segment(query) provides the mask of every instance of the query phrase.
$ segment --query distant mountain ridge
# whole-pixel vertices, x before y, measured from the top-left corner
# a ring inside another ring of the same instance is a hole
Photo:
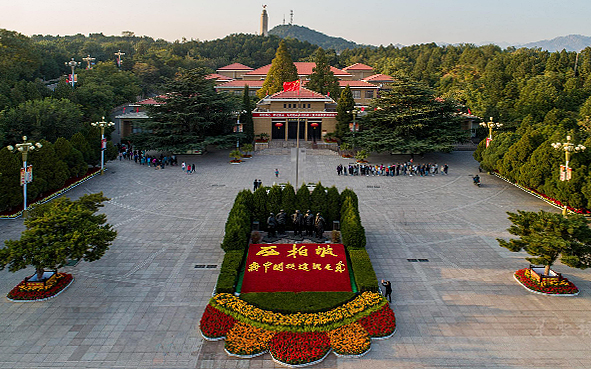
[[[585,48],[591,46],[591,37],[582,35],[571,34],[571,35],[557,37],[549,40],[542,40],[528,43],[521,45],[516,45],[516,47],[536,48],[540,48],[551,52],[558,51],[562,51],[562,50],[579,52]]]
[[[278,25],[269,31],[269,34],[278,36],[282,38],[292,38],[297,39],[300,41],[306,41],[312,44],[317,45],[325,49],[333,49],[338,53],[346,49],[351,49],[363,47],[374,47],[376,46],[358,44],[340,37],[333,37],[304,26],[294,25]]]

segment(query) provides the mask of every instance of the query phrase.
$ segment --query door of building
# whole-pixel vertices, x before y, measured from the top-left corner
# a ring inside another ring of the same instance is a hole
[[[272,139],[275,140],[285,140],[285,121],[283,120],[272,120]]]
[[[308,140],[311,141],[320,141],[321,137],[322,127],[322,121],[321,119],[315,120],[312,119],[308,120]],[[311,125],[314,123],[318,124],[315,128]]]
[[[298,120],[296,119],[291,119],[289,120],[288,121],[288,139],[294,139],[294,141],[297,137],[297,124]],[[305,119],[301,119],[299,120],[300,128],[300,140],[303,140],[305,136]]]

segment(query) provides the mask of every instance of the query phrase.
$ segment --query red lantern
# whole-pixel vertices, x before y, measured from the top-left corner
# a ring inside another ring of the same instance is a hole
[[[283,123],[279,122],[278,122],[274,124],[276,125],[275,126],[279,128],[283,126]]]
[[[319,124],[314,122],[315,123],[311,123],[310,125],[315,128],[319,126]]]

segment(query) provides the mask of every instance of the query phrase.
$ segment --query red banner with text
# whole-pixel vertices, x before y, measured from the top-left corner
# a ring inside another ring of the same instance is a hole
[[[251,244],[249,250],[245,267],[241,293],[254,292],[291,292],[314,291],[352,291],[345,249],[342,244]]]

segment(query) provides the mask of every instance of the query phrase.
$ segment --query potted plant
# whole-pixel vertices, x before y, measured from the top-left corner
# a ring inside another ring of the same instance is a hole
[[[235,158],[229,162],[232,164],[237,164],[241,163],[241,160],[242,154],[239,149],[234,149],[234,150],[230,152],[229,156],[233,158]]]
[[[367,163],[368,161],[366,160],[368,156],[368,154],[366,150],[361,150],[356,153],[355,158],[356,159],[358,163]]]
[[[251,144],[245,144],[240,148],[246,153],[242,154],[242,158],[243,158],[247,159],[252,157],[251,153],[250,155],[249,153],[253,151],[253,145]]]
[[[330,132],[330,133],[325,134],[323,138],[324,142],[329,143],[336,143],[337,141],[337,139],[334,132]]]
[[[258,142],[268,142],[269,140],[269,135],[266,133],[262,133],[258,135],[255,141]]]
[[[352,145],[346,142],[342,142],[340,146],[341,154],[342,157],[347,158],[351,158],[352,156],[350,152],[353,148]]]

